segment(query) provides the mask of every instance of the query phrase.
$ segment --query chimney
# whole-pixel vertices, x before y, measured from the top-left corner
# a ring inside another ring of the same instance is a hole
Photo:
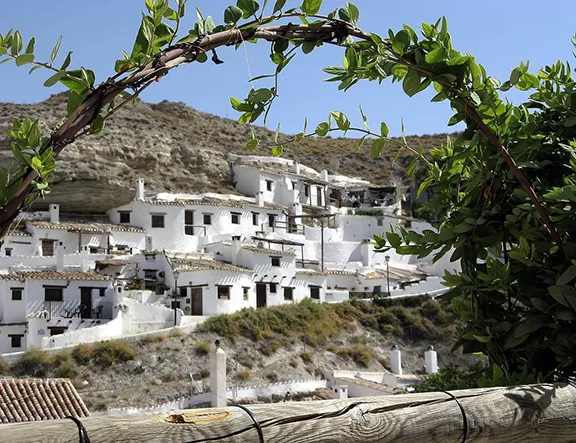
[[[368,267],[370,267],[372,262],[373,250],[373,246],[370,239],[363,239],[361,245],[360,244],[361,253],[361,257],[363,266]]]
[[[241,237],[239,236],[232,236],[231,258],[231,262],[234,266],[238,264],[238,257],[240,252],[241,246]]]
[[[257,206],[262,207],[263,207],[264,203],[264,198],[263,193],[264,192],[260,191],[256,193],[255,198],[255,202]]]
[[[49,208],[50,222],[53,223],[59,223],[59,204],[50,204]]]
[[[90,267],[90,261],[89,257],[90,253],[90,250],[88,245],[84,245],[81,247],[80,256],[80,263],[81,271],[84,272],[88,272],[88,271]]]
[[[336,384],[334,384],[333,389],[333,398],[342,400],[344,399],[348,399],[348,385]]]
[[[427,374],[433,374],[438,373],[437,353],[431,344],[425,352],[425,368]]]
[[[145,245],[145,252],[149,252],[153,250],[153,238],[150,236],[146,236]]]
[[[390,357],[390,367],[392,372],[396,375],[402,375],[401,356],[401,352],[397,344],[394,344],[391,350]]]
[[[136,180],[136,190],[134,200],[139,201],[144,201],[144,197],[145,193],[144,188],[144,179],[140,178]]]
[[[328,171],[325,169],[324,168],[321,172],[321,177],[323,181],[328,181]]]
[[[216,340],[214,349],[210,355],[210,380],[211,402],[211,406],[214,408],[226,407],[227,400],[226,391],[226,354],[220,347],[220,341]]]
[[[61,273],[64,269],[64,250],[63,243],[59,241],[55,241],[56,253],[56,271]]]
[[[296,174],[300,174],[301,170],[300,169],[300,165],[299,163],[294,161],[293,164],[293,168],[292,168],[294,173]]]

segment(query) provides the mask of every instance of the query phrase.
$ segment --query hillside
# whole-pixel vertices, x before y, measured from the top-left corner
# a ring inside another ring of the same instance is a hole
[[[440,368],[452,364],[465,368],[481,364],[477,356],[463,356],[460,352],[450,353],[455,337],[455,327],[443,327],[448,315],[444,306],[438,302],[417,297],[377,305],[360,300],[336,304],[319,304],[306,300],[301,303],[257,310],[244,310],[234,314],[211,317],[197,332],[186,334],[176,331],[170,334],[150,336],[126,341],[113,341],[92,345],[83,345],[51,355],[39,350],[26,351],[25,358],[10,368],[0,358],[0,373],[38,377],[47,376],[70,377],[92,411],[115,407],[152,406],[200,391],[208,387],[208,354],[216,338],[228,355],[228,384],[232,387],[237,373],[239,386],[267,383],[286,380],[324,378],[329,377],[333,369],[384,371],[388,366],[388,356],[392,344],[398,343],[402,349],[404,372],[409,373],[423,373],[423,354],[431,343],[437,348]]]
[[[53,191],[45,201],[36,203],[39,208],[51,202],[60,202],[64,212],[102,212],[132,199],[135,178],[145,177],[148,191],[173,191],[194,193],[209,192],[233,192],[231,173],[226,157],[228,153],[270,155],[270,149],[261,147],[254,151],[246,151],[244,147],[253,130],[264,145],[273,143],[274,133],[264,128],[238,125],[236,121],[204,113],[193,109],[184,104],[164,101],[157,104],[140,103],[122,108],[107,124],[104,132],[98,136],[85,137],[65,149],[58,162],[57,171],[53,179]],[[317,169],[329,168],[337,159],[339,163],[339,173],[368,179],[379,184],[407,183],[405,168],[411,157],[404,153],[393,163],[396,147],[391,147],[379,158],[372,160],[368,143],[357,153],[355,139],[335,138],[310,138],[299,143],[286,146],[285,156]],[[0,129],[7,127],[13,118],[30,117],[39,119],[46,134],[65,116],[66,98],[64,94],[57,94],[42,102],[34,104],[0,103]],[[445,135],[407,137],[412,147],[421,144],[428,149],[445,141]],[[7,136],[0,132],[0,164],[5,164],[12,158]]]

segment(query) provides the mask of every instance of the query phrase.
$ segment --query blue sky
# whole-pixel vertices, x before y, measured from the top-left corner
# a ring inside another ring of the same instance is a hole
[[[447,18],[455,49],[473,54],[490,74],[501,79],[508,79],[511,69],[524,60],[529,60],[534,73],[540,66],[559,60],[573,60],[571,38],[576,31],[576,12],[572,0],[525,1],[469,0],[415,0],[409,1],[355,0],[361,11],[360,28],[385,35],[388,29],[399,30],[404,22],[417,29],[422,21],[433,22],[444,14]],[[409,98],[405,96],[399,84],[364,83],[356,86],[346,93],[338,91],[335,84],[322,82],[327,77],[321,70],[325,66],[342,64],[342,50],[332,47],[321,47],[308,56],[299,55],[283,73],[279,90],[280,96],[269,118],[268,126],[274,129],[279,122],[284,133],[300,132],[305,116],[312,126],[325,119],[330,110],[340,110],[348,113],[353,123],[361,121],[357,108],[361,105],[375,128],[381,119],[387,122],[392,135],[400,134],[400,121],[404,120],[407,134],[427,134],[447,132],[446,123],[452,113],[446,103],[429,103],[434,91]],[[19,29],[26,39],[36,37],[37,54],[46,59],[59,35],[64,36],[60,56],[64,56],[67,50],[74,50],[73,67],[82,65],[96,71],[98,80],[102,80],[113,73],[113,64],[123,49],[129,52],[136,34],[144,4],[144,0],[28,0],[4,1],[0,18],[0,32],[5,33],[9,28]],[[248,81],[250,71],[253,76],[271,72],[273,67],[268,58],[268,47],[264,43],[257,45],[247,45],[247,53],[224,47],[219,52],[219,57],[226,62],[218,66],[211,64],[193,64],[179,68],[147,91],[142,99],[156,103],[162,100],[181,101],[199,110],[223,116],[238,118],[228,101],[231,96],[243,97],[250,88]],[[0,101],[24,103],[40,101],[63,88],[43,88],[42,83],[50,75],[41,69],[28,76],[26,67],[17,68],[11,64],[2,64],[0,68]],[[192,26],[195,16],[193,7],[198,6],[205,15],[212,15],[217,23],[222,21],[223,9],[234,1],[207,0],[189,1],[185,24]],[[323,11],[328,11],[344,4],[342,0],[324,0]],[[520,101],[521,95],[513,92],[508,96],[511,101]],[[288,0],[289,5],[298,3]]]

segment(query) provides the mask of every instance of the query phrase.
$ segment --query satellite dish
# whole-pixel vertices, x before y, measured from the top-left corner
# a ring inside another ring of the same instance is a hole
[[[330,168],[331,172],[336,173],[338,170],[340,166],[340,162],[338,159],[334,158],[333,157],[330,161]]]

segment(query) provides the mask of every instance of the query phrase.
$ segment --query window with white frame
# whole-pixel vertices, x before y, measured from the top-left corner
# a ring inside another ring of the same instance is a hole
[[[154,228],[164,228],[165,226],[165,215],[163,214],[151,214],[151,227]]]
[[[217,287],[217,295],[218,299],[222,299],[229,300],[230,298],[230,286],[224,286],[220,285],[218,286]]]
[[[231,212],[231,223],[234,224],[240,224],[240,221],[241,213],[235,212]]]

